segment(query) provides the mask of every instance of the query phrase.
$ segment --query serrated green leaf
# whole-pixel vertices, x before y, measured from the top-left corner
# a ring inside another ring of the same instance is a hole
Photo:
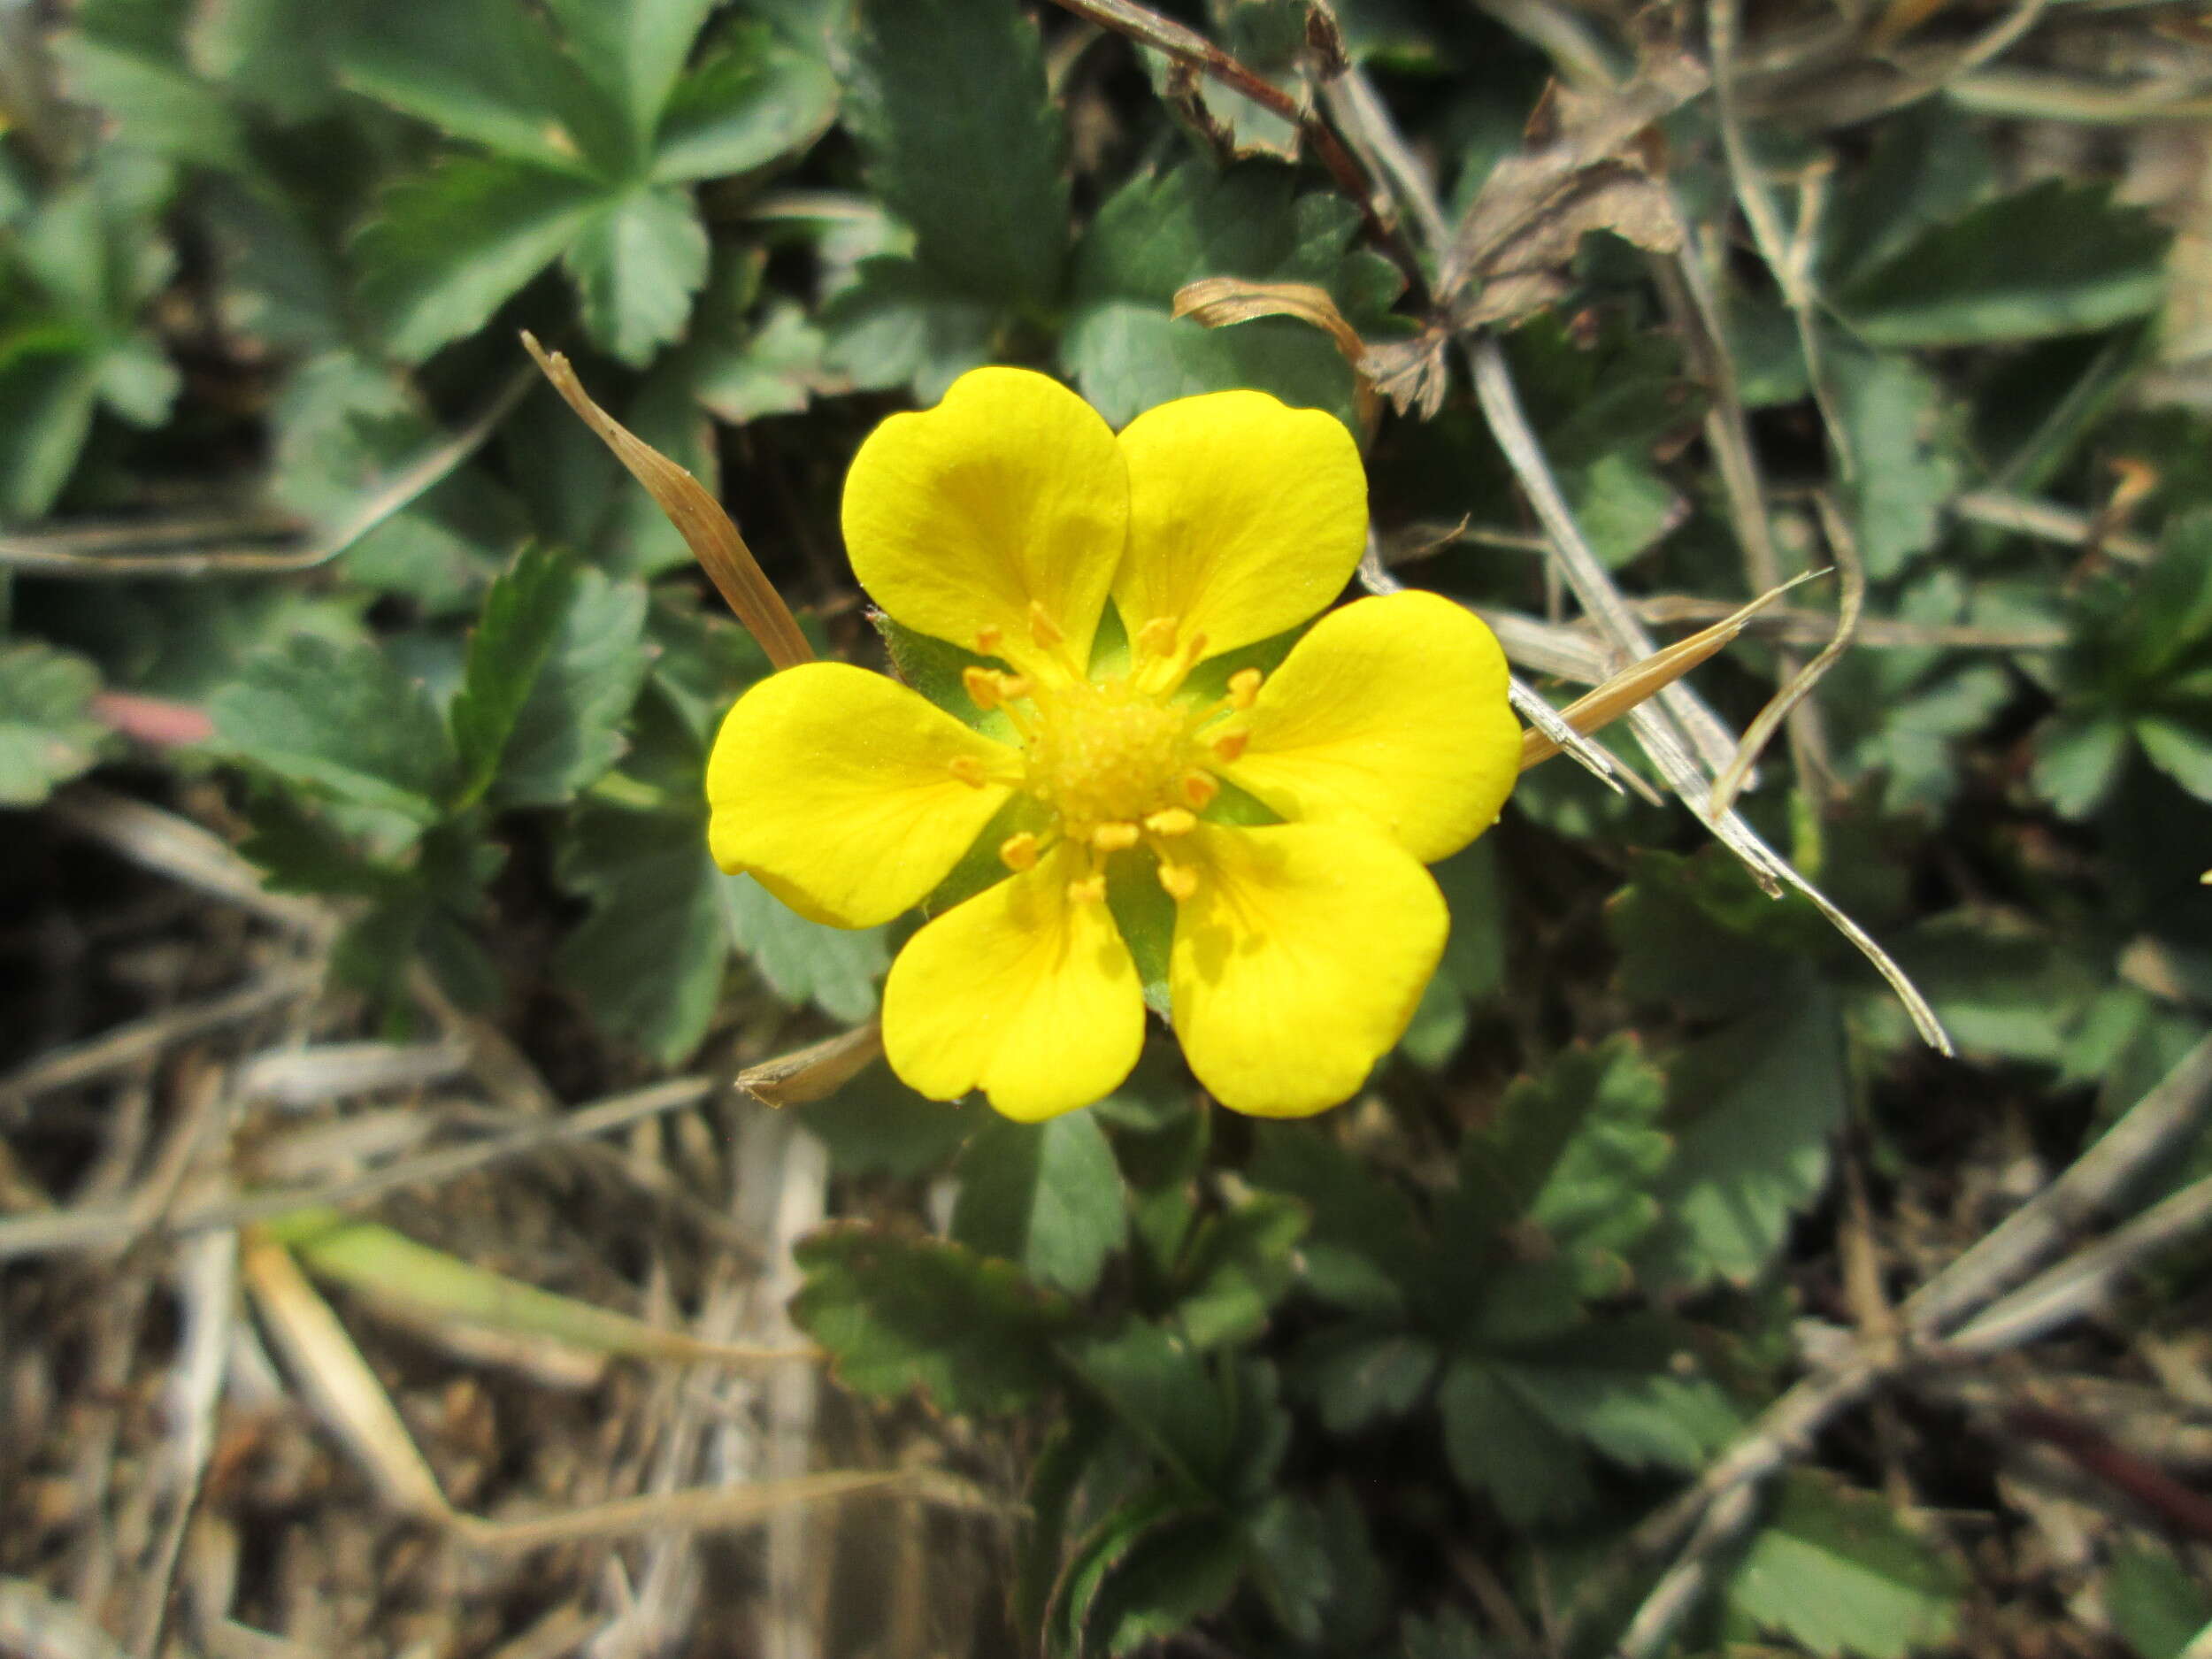
[[[1242,1576],[1247,1546],[1224,1517],[1200,1511],[1175,1517],[1150,1528],[1121,1554],[1089,1601],[1083,1618],[1086,1648],[1118,1656],[1171,1636],[1225,1604]]]
[[[442,0],[435,5],[373,8],[347,30],[336,52],[339,72],[348,86],[505,157],[542,170],[575,173],[619,165],[626,159],[618,113],[535,17],[515,0]]]
[[[1824,220],[1818,253],[1824,276],[1832,288],[1847,286],[1856,274],[1888,264],[1916,238],[1962,218],[1996,187],[1998,176],[1988,127],[1940,99],[1928,99],[1900,111],[1874,127],[1872,150],[1863,168],[1848,176]]]
[[[628,0],[623,4],[607,4],[599,0],[549,0],[549,10],[559,27],[572,59],[610,106],[619,111],[634,155],[643,155],[693,46],[717,0]]]
[[[447,727],[424,690],[373,646],[342,647],[315,636],[303,636],[249,664],[238,680],[218,694],[210,707],[222,749],[282,779],[343,801],[387,810],[426,826],[437,819],[454,773],[455,759]]]
[[[820,55],[789,47],[759,27],[740,25],[723,29],[697,66],[676,85],[657,130],[650,177],[664,182],[685,182],[751,173],[804,151],[831,124],[837,111],[838,85]]]
[[[836,389],[843,380],[827,365],[828,337],[797,304],[781,303],[772,305],[741,342],[707,346],[695,358],[693,387],[698,400],[723,421],[739,426],[765,415],[803,413],[818,392]]]
[[[1353,1326],[1324,1329],[1300,1347],[1292,1375],[1293,1382],[1312,1397],[1325,1426],[1334,1434],[1358,1432],[1382,1417],[1401,1416],[1410,1409],[1435,1376],[1441,1357],[1433,1341],[1407,1332]]]
[[[1463,1358],[1448,1366],[1437,1390],[1446,1450],[1454,1475],[1469,1490],[1486,1494],[1509,1523],[1523,1527],[1569,1518],[1586,1509],[1593,1500],[1586,1458],[1571,1439],[1557,1431],[1490,1365]]]
[[[480,621],[470,637],[461,685],[448,711],[459,770],[452,806],[457,810],[473,804],[489,788],[518,718],[566,620],[577,581],[573,563],[549,549],[528,549],[488,589]]]
[[[968,1142],[955,1170],[961,1184],[951,1226],[952,1237],[975,1249],[1015,1263],[1037,1282],[1080,1296],[1095,1286],[1109,1258],[1126,1243],[1128,1223],[1121,1176],[1111,1148],[1091,1112],[1074,1112],[1033,1125],[1000,1120],[987,1124]]]
[[[857,74],[849,96],[848,118],[867,156],[870,181],[880,201],[915,231],[918,258],[961,295],[996,305],[1049,303],[1059,293],[1067,239],[1068,183],[1062,166],[1064,121],[1047,92],[1038,25],[1011,0],[861,0]]]
[[[695,296],[705,280],[710,249],[689,192],[671,186],[637,186],[598,209],[566,248],[563,263],[579,291],[586,330],[608,353],[634,366],[642,366],[659,347],[681,334]]]
[[[2049,180],[1984,205],[1926,233],[1844,286],[1835,298],[1863,338],[1878,346],[1947,346],[2016,341],[2099,329],[2154,311],[2166,291],[2164,259],[2170,236],[2146,211],[2114,204],[2106,188]]]
[[[790,1306],[795,1322],[832,1354],[839,1380],[863,1395],[887,1401],[919,1389],[942,1411],[995,1416],[1033,1407],[1053,1386],[1056,1373],[1049,1341],[1062,1316],[1027,1286],[1017,1271],[951,1243],[903,1236],[858,1225],[838,1225],[816,1233],[798,1244],[795,1254],[806,1282]]]
[[[890,962],[885,926],[846,930],[808,920],[783,904],[748,875],[727,876],[718,873],[715,889],[731,940],[780,996],[795,1004],[812,1002],[835,1018],[849,1022],[864,1018],[876,1009],[875,982]]]
[[[68,344],[58,349],[22,349],[19,342],[0,342],[0,513],[15,522],[41,517],[50,511],[72,474],[90,429],[100,392],[97,363]]]
[[[1292,1200],[1256,1194],[1229,1211],[1210,1217],[1191,1238],[1179,1271],[1181,1291],[1173,1317],[1190,1342],[1202,1350],[1252,1339],[1264,1330],[1270,1312],[1289,1289],[1297,1276],[1296,1248],[1309,1224],[1306,1208]]]
[[[1855,1655],[1863,1659],[1904,1659],[1911,1652],[1947,1643],[1956,1626],[1962,1576],[1925,1538],[1902,1528],[1880,1496],[1847,1488],[1832,1477],[1808,1471],[1786,1476],[1777,1506],[1731,1576],[1724,1592],[1730,1625],[1744,1638],[1778,1631],[1817,1655]]]
[[[1877,580],[1896,576],[1910,558],[1933,546],[1941,528],[1943,507],[1956,488],[1957,469],[1941,430],[1945,402],[1941,388],[1934,379],[1904,357],[1875,355],[1833,341],[1825,362],[1855,471],[1848,495],[1865,569]]]
[[[884,256],[862,260],[857,280],[831,301],[823,314],[828,365],[860,390],[909,386],[918,403],[933,403],[962,373],[991,361],[1000,316],[994,305],[964,296],[908,257]]]
[[[2212,801],[2212,730],[2200,730],[2174,718],[2147,717],[2138,719],[2132,727],[2134,736],[2149,762],[2200,800]]]
[[[929,1102],[900,1082],[884,1064],[865,1070],[826,1100],[795,1109],[799,1118],[827,1147],[832,1168],[841,1175],[878,1175],[902,1181],[943,1171],[964,1141],[994,1118],[987,1108],[975,1102]]]
[[[18,808],[36,805],[56,787],[90,767],[107,729],[88,712],[88,702],[101,683],[97,669],[83,657],[33,641],[17,640],[0,643],[0,805]]]
[[[558,866],[563,885],[593,901],[594,910],[564,944],[556,961],[562,978],[580,995],[600,1029],[631,1041],[664,1064],[678,1064],[698,1046],[712,1018],[731,945],[714,885],[719,879],[705,853],[703,821],[687,813],[648,813],[587,805],[574,815]]]
[[[2212,1625],[2212,1596],[2176,1555],[2129,1542],[2114,1552],[2103,1588],[2103,1601],[2116,1631],[2139,1659],[2185,1659],[2186,1652]]]
[[[1832,993],[1821,982],[1799,972],[1775,982],[1776,994],[1763,1010],[1687,1050],[1671,1068],[1668,1090],[1681,1126],[1673,1160],[1647,1189],[1663,1217],[1642,1255],[1647,1270],[1669,1284],[1687,1287],[1723,1280],[1741,1286],[1765,1271],[1782,1248],[1794,1217],[1817,1198],[1828,1182],[1832,1138],[1844,1124],[1850,1097],[1841,1018]]]
[[[648,596],[641,583],[615,580],[586,568],[576,572],[559,630],[518,715],[488,799],[497,807],[553,805],[566,802],[604,773],[621,755],[626,743],[622,728],[651,659],[642,638]]]
[[[1217,1492],[1229,1472],[1235,1425],[1232,1403],[1198,1348],[1177,1334],[1133,1318],[1118,1334],[1074,1337],[1064,1342],[1060,1351],[1071,1369],[1194,1494]]]
[[[504,157],[456,157],[388,188],[354,249],[360,300],[392,354],[412,362],[482,326],[497,308],[559,257],[586,230],[605,199],[600,185]]]
[[[101,109],[113,121],[121,142],[187,163],[239,173],[252,172],[241,123],[212,88],[174,65],[77,30],[62,35],[56,43],[56,54],[74,97]]]

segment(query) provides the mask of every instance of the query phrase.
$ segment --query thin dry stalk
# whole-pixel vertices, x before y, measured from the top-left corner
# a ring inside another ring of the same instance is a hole
[[[1834,634],[1826,645],[1781,687],[1747,727],[1734,759],[1715,781],[1709,813],[1717,816],[1730,811],[1762,751],[1816,684],[1853,644],[1863,618],[1867,589],[1865,572],[1847,524],[1824,493],[1816,497],[1841,580],[1841,601]]]
[[[312,901],[266,892],[259,872],[216,836],[183,817],[90,785],[77,785],[56,794],[46,809],[59,821],[129,861],[254,913],[319,944],[335,936],[341,923],[334,910]]]
[[[211,575],[265,575],[305,572],[326,564],[447,478],[485,442],[534,383],[526,370],[514,374],[459,431],[431,446],[373,487],[347,514],[308,539],[304,545],[280,551],[232,548],[204,552],[104,551],[107,546],[160,546],[189,534],[204,534],[204,526],[77,529],[0,536],[0,565],[51,578],[112,579],[150,575],[184,579]]]
[[[588,396],[564,353],[548,353],[533,334],[525,330],[522,342],[552,386],[649,494],[675,526],[736,618],[754,637],[777,669],[812,661],[815,655],[787,606],[761,568],[727,511],[690,472],[634,435]]]

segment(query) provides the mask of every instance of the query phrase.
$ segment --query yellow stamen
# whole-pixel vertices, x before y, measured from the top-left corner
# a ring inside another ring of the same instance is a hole
[[[1254,703],[1263,680],[1262,672],[1257,667],[1247,667],[1231,675],[1228,681],[1228,701],[1232,708],[1238,710],[1248,710]]]
[[[1183,796],[1194,811],[1202,811],[1218,794],[1218,782],[1205,772],[1193,772],[1184,775],[1180,781],[1180,789]]]
[[[973,756],[963,755],[954,757],[946,763],[948,770],[955,779],[972,787],[981,788],[987,781],[981,761]]]
[[[1248,744],[1250,734],[1248,730],[1235,730],[1223,734],[1214,740],[1211,745],[1213,751],[1224,764],[1233,763],[1241,756]]]
[[[1047,613],[1041,602],[1033,601],[1030,604],[1028,617],[1029,628],[1033,640],[1040,648],[1048,649],[1064,642],[1065,636],[1064,631]]]
[[[1041,847],[1038,836],[1032,832],[1021,832],[1007,838],[999,848],[998,856],[1008,869],[1016,872],[1026,872],[1035,867],[1039,861]]]
[[[1088,877],[1070,881],[1067,890],[1069,898],[1076,903],[1102,902],[1106,895],[1106,881],[1103,874],[1094,874]]]
[[[1149,815],[1143,821],[1143,827],[1151,833],[1164,837],[1173,837],[1187,834],[1195,828],[1197,819],[1191,811],[1179,808],[1167,808]]]
[[[1140,839],[1140,832],[1137,825],[1126,822],[1110,822],[1097,826],[1092,832],[1090,838],[1092,846],[1102,854],[1109,854],[1134,847]]]
[[[975,637],[976,649],[979,654],[987,656],[995,654],[1003,639],[1002,629],[994,626],[979,629]]]
[[[987,668],[977,665],[970,665],[963,669],[962,680],[964,689],[978,709],[986,713],[991,712],[1000,705],[1003,677]]]
[[[1163,862],[1156,867],[1160,886],[1177,902],[1187,901],[1192,897],[1197,887],[1197,872],[1192,866]]]
[[[1153,657],[1166,657],[1173,651],[1177,632],[1177,624],[1171,618],[1155,617],[1141,626],[1136,633],[1136,643],[1141,650]]]
[[[1033,686],[1030,679],[1022,675],[1002,674],[998,676],[998,690],[1002,700],[1010,702],[1025,700],[1032,695]]]

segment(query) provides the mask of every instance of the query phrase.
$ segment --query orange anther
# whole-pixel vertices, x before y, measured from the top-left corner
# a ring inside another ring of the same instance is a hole
[[[1090,841],[1093,847],[1101,853],[1109,854],[1135,846],[1140,839],[1140,832],[1136,824],[1125,822],[1110,822],[1097,826],[1092,832]]]
[[[1095,874],[1071,881],[1067,886],[1068,897],[1076,903],[1103,902],[1106,895],[1106,881],[1103,874]]]
[[[973,756],[963,755],[954,757],[946,763],[948,770],[956,780],[972,787],[983,787],[987,780],[981,761]]]
[[[1187,901],[1192,897],[1198,885],[1196,872],[1192,866],[1163,862],[1156,867],[1160,886],[1177,902]]]
[[[1229,703],[1233,709],[1240,710],[1248,710],[1253,705],[1262,684],[1263,673],[1257,667],[1246,667],[1231,675],[1227,683]]]
[[[1219,786],[1216,780],[1203,772],[1192,772],[1184,775],[1180,781],[1181,795],[1194,811],[1202,811],[1217,795]]]
[[[1003,638],[1002,629],[994,626],[979,629],[975,636],[976,649],[979,654],[987,656],[995,654]]]
[[[1030,832],[1021,832],[1007,838],[997,849],[1000,859],[1011,872],[1021,872],[1035,868],[1040,857],[1040,842],[1037,835]]]
[[[1033,682],[1025,675],[998,675],[998,690],[1002,700],[1010,702],[1025,700],[1030,696],[1033,689]]]
[[[1028,614],[1029,628],[1033,640],[1041,648],[1049,649],[1063,642],[1065,638],[1064,633],[1046,611],[1041,602],[1032,601]]]
[[[1145,652],[1154,657],[1165,657],[1173,650],[1177,632],[1177,624],[1171,618],[1155,617],[1141,626],[1137,632],[1135,638],[1137,645]]]
[[[962,670],[962,683],[968,695],[979,710],[987,713],[998,708],[1001,699],[1002,677],[989,669],[976,665],[968,665]]]
[[[1225,764],[1233,763],[1241,756],[1248,744],[1250,734],[1249,731],[1239,729],[1226,733],[1215,740],[1211,746],[1214,753]]]
[[[1194,829],[1197,821],[1193,812],[1180,808],[1167,808],[1151,814],[1143,820],[1144,828],[1156,836],[1173,837],[1187,834]]]

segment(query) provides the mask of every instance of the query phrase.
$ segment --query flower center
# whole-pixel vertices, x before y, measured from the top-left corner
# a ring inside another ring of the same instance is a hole
[[[1056,811],[1065,833],[1088,841],[1102,826],[1118,823],[1135,824],[1173,803],[1170,791],[1191,761],[1185,714],[1118,683],[1098,685],[1079,682],[1040,692],[1036,698],[1037,730],[1026,749],[1027,789]]]

